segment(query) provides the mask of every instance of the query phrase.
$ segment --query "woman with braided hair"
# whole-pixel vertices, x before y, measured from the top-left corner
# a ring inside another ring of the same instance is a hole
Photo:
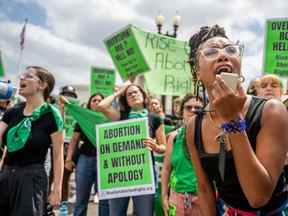
[[[187,126],[186,141],[198,180],[198,194],[202,215],[209,215],[287,215],[288,205],[288,196],[283,175],[283,169],[285,158],[288,148],[288,134],[283,134],[282,131],[287,131],[288,127],[287,112],[281,102],[274,100],[267,100],[246,95],[239,81],[236,90],[231,89],[220,76],[221,72],[234,73],[241,77],[241,50],[239,46],[228,39],[223,28],[216,25],[212,27],[204,27],[190,39],[190,63],[194,80],[197,85],[197,93],[201,85],[208,96],[209,102],[205,107],[203,112],[192,118]]]

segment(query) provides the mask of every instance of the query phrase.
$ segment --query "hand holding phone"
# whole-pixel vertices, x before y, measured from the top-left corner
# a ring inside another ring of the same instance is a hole
[[[238,82],[242,81],[240,80],[240,76],[239,75],[234,73],[230,73],[222,72],[220,75],[223,80],[224,80],[225,84],[229,87],[234,91],[236,91],[237,86]]]

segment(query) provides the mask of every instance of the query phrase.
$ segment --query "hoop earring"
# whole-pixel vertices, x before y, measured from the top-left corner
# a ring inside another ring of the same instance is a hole
[[[206,91],[205,86],[204,86],[202,81],[198,79],[196,82],[195,86],[194,90],[195,88],[194,92],[196,96],[196,100],[198,101],[200,99],[203,103],[203,108],[206,107],[207,103]],[[202,98],[200,98],[200,93],[202,93]]]

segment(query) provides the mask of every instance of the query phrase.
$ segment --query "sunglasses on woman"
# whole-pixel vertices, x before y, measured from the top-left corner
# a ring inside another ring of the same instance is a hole
[[[194,105],[185,105],[184,108],[184,110],[190,112],[194,112],[202,109],[202,107],[197,105],[193,106]]]
[[[227,55],[231,57],[237,57],[241,55],[241,47],[238,45],[228,45],[222,48],[216,47],[210,47],[204,48],[201,50],[200,51],[201,54],[208,59],[213,60],[214,60],[219,56],[220,52],[221,51],[225,53]]]

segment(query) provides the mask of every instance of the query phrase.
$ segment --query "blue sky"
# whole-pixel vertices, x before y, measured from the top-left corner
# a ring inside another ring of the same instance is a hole
[[[2,0],[0,4],[1,11],[7,16],[7,18],[14,22],[21,23],[27,18],[31,24],[42,26],[46,28],[47,28],[47,22],[46,24],[47,19],[45,9],[39,5],[35,2],[23,2],[12,0]]]
[[[287,0],[274,0],[273,4],[267,0],[220,0],[216,1],[208,0],[195,1],[185,0],[178,0],[176,5],[175,1],[161,0],[70,0],[0,0],[0,48],[2,52],[2,57],[9,79],[16,80],[17,70],[17,62],[19,58],[19,37],[25,18],[30,19],[27,28],[25,46],[21,69],[28,65],[41,65],[53,71],[57,78],[56,89],[65,84],[88,84],[91,65],[106,67],[113,67],[113,63],[104,48],[103,39],[129,23],[151,31],[156,31],[154,18],[160,11],[166,18],[164,29],[172,29],[171,20],[177,10],[182,18],[179,34],[179,39],[188,40],[190,35],[203,25],[211,25],[217,23],[225,28],[229,36],[234,40],[240,40],[245,46],[242,71],[247,81],[261,75],[265,22],[266,18],[287,17],[288,5]]]

